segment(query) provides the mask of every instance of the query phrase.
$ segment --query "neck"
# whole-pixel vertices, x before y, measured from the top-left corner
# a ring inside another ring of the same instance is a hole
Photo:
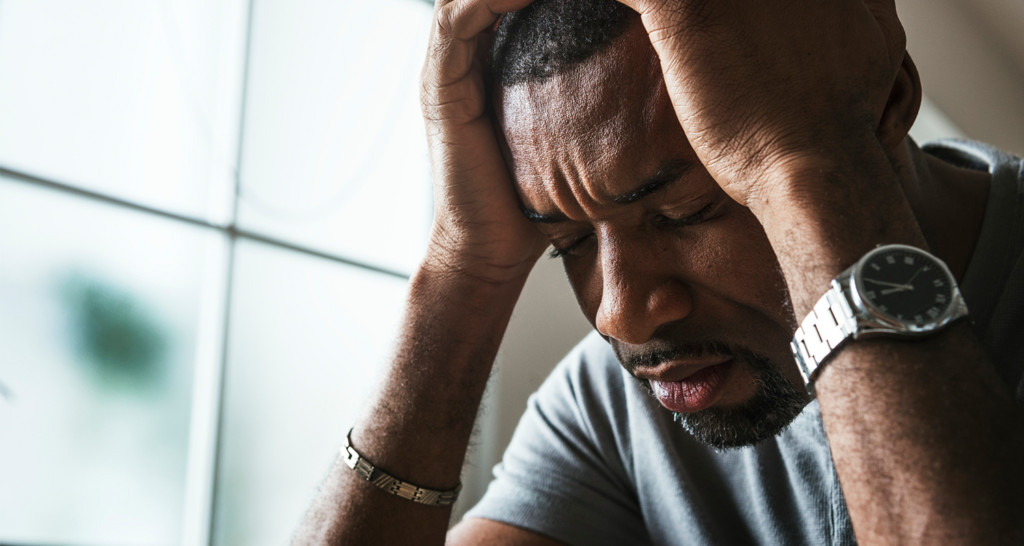
[[[932,252],[945,261],[958,280],[962,281],[979,235],[987,201],[991,175],[987,172],[957,167],[923,152],[910,139],[906,139],[896,160],[906,195]]]

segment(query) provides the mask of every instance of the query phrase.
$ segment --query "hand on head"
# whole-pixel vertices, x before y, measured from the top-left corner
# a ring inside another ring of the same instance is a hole
[[[638,12],[658,56],[675,114],[699,160],[732,199],[755,210],[775,193],[814,192],[819,180],[806,181],[792,173],[813,171],[838,150],[854,150],[865,142],[878,142],[889,151],[902,142],[915,117],[920,99],[919,81],[905,52],[905,37],[892,0],[797,0],[775,3],[728,0],[618,0]],[[440,250],[440,259],[458,268],[481,269],[483,275],[499,277],[527,272],[545,244],[522,215],[489,111],[484,69],[495,23],[502,14],[529,6],[530,0],[438,0],[423,81],[422,101],[434,168],[436,215],[432,249]]]
[[[889,128],[883,117],[896,115],[901,121],[916,116],[917,105],[910,102],[893,104],[901,111],[887,111],[891,92],[905,59],[905,36],[892,0],[863,0],[760,2],[733,0],[619,0],[641,13],[644,25],[659,57],[677,116],[697,154],[714,177],[735,200],[747,205],[767,188],[757,187],[762,173],[834,149]]]
[[[523,217],[504,159],[498,145],[494,124],[488,113],[487,96],[483,70],[495,23],[501,13],[523,8],[530,0],[437,0],[428,56],[422,74],[421,100],[431,156],[435,191],[435,217],[426,267],[462,272],[494,282],[501,282],[526,275],[548,243]]]

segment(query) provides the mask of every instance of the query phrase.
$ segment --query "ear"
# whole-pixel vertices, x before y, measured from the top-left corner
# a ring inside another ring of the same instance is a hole
[[[890,93],[888,100],[877,129],[877,136],[885,148],[891,150],[901,145],[917,117],[923,96],[921,83],[919,74],[909,54],[905,54]]]

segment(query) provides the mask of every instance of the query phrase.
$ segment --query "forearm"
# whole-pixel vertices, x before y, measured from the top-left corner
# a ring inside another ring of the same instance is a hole
[[[862,543],[1012,543],[1022,513],[1021,446],[1020,415],[1007,388],[1002,385],[968,326],[963,323],[922,341],[861,340],[847,344],[828,361],[815,384],[831,449],[858,539]],[[924,246],[925,242],[884,152],[869,142],[845,158],[830,158],[810,169],[789,171],[786,176],[816,178],[824,190],[775,194],[774,204],[759,211],[788,283],[797,319],[801,319],[827,289],[830,280],[878,243],[900,243]]]
[[[829,363],[816,384],[829,441],[859,541],[863,544],[1020,544],[1024,538],[1021,534],[1021,452],[1020,416],[1005,387],[1000,384],[967,325],[962,323],[924,342],[871,341],[854,343]]]
[[[352,432],[352,444],[363,457],[400,479],[431,489],[451,489],[457,484],[475,418],[498,346],[525,278],[499,283],[484,281],[459,272],[424,267],[412,278],[405,319],[394,359],[377,392]],[[294,541],[303,544],[443,544],[451,508],[423,505],[390,495],[360,477],[338,459]]]

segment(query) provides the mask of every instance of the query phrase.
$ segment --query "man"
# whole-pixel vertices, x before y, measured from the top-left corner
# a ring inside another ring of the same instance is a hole
[[[411,284],[406,320],[393,364],[379,393],[354,430],[296,540],[329,543],[443,543],[466,446],[494,354],[526,275],[549,241],[562,258],[582,309],[597,331],[566,359],[534,398],[487,496],[446,538],[453,544],[829,543],[1015,544],[1023,541],[1020,394],[1022,300],[1022,175],[1020,161],[971,144],[949,145],[924,153],[907,138],[922,92],[891,0],[791,0],[784,2],[653,0],[585,3],[543,2],[503,21],[495,42],[494,83],[485,78],[485,56],[499,15],[531,6],[530,0],[439,0],[424,76],[423,101],[435,175],[436,219],[428,253]],[[859,306],[875,309],[874,317],[846,325],[844,313]],[[965,321],[957,282],[973,310]],[[494,114],[489,114],[486,86],[493,85]],[[871,337],[881,326],[897,331]]]

